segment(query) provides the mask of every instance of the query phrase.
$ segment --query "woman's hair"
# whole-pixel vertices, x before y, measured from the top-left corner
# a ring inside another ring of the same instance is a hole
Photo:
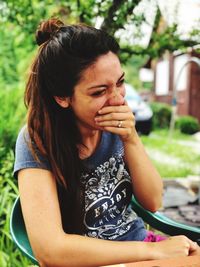
[[[69,97],[73,95],[74,88],[80,80],[83,71],[93,64],[94,64],[98,57],[107,53],[110,51],[116,54],[118,53],[119,47],[116,40],[103,31],[84,25],[64,25],[59,19],[51,19],[40,23],[36,33],[36,41],[39,46],[38,53],[32,65],[25,92],[25,103],[28,108],[28,118],[27,124],[31,142],[30,143],[31,149],[36,159],[38,155],[34,149],[35,145],[41,154],[48,159],[53,175],[56,179],[58,188],[62,188],[68,196],[67,201],[70,203],[64,203],[64,201],[59,199],[61,205],[62,201],[66,207],[68,204],[71,215],[68,214],[69,226],[67,231],[79,233],[82,231],[83,221],[83,205],[84,201],[82,184],[80,180],[83,169],[76,144],[81,144],[81,138],[73,111],[69,108],[62,108],[56,102],[54,97]]]

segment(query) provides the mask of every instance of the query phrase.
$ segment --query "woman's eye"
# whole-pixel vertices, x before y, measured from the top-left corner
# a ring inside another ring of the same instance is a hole
[[[92,96],[99,96],[104,94],[105,92],[105,90],[100,90],[102,91],[97,91],[92,94]]]

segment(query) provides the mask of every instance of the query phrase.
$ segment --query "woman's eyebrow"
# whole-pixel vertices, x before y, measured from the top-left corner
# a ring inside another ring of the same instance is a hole
[[[103,87],[107,87],[107,84],[98,84],[100,85],[95,85],[88,88],[87,89],[87,90],[96,89]],[[124,71],[120,77],[117,82],[118,82],[124,77],[125,73]]]
[[[124,71],[118,80],[118,82],[125,76],[125,72]]]

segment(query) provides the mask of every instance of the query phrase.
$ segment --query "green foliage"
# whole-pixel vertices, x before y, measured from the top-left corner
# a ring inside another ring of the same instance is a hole
[[[131,0],[133,1],[119,0],[115,1],[109,0],[104,1],[94,0],[83,1],[81,0],[71,0],[69,1],[61,0],[55,4],[53,0],[46,0],[42,1],[36,0],[28,0],[22,1],[8,0],[1,1],[0,16],[0,44],[0,82],[5,81],[4,87],[13,82],[17,82],[21,76],[19,70],[23,64],[24,58],[26,60],[28,54],[35,50],[36,47],[34,37],[35,30],[40,21],[53,16],[59,17],[66,23],[71,23],[82,22],[91,25],[95,25],[97,18],[102,18],[102,23],[101,28],[114,35],[117,30],[123,29],[125,24],[130,23],[135,25],[139,34],[141,34],[140,27],[147,20],[142,12],[137,14],[134,10],[142,0]],[[192,41],[181,40],[177,30],[177,24],[172,25],[161,32],[157,31],[161,16],[160,10],[157,5],[157,13],[151,39],[148,48],[138,45],[132,45],[121,43],[121,53],[120,58],[125,64],[129,59],[131,55],[141,55],[149,57],[160,57],[166,50],[171,51],[179,49],[183,50],[192,45],[198,43],[199,37],[199,31],[194,28],[191,32]],[[138,80],[135,87],[142,87]]]
[[[0,146],[4,148],[6,154],[9,149],[14,149],[14,147],[18,131],[25,122],[25,108],[23,104],[23,94],[22,90],[16,89],[12,89],[8,90],[0,90],[0,107],[1,105],[0,114],[1,121],[0,134]]]
[[[18,195],[17,182],[13,177],[12,172],[13,172],[14,152],[14,147],[17,135],[20,128],[24,123],[25,113],[25,109],[23,103],[22,90],[15,88],[10,87],[10,89],[0,90],[0,107],[1,105],[0,114],[1,119],[0,136],[0,203],[0,266],[3,267],[13,266],[18,267],[28,267],[29,262],[20,252],[14,245],[10,235],[9,224],[11,209],[14,201],[17,195]]]
[[[43,18],[48,15],[48,11],[51,6],[53,2],[52,0],[38,1],[40,0],[20,0],[16,1],[14,0],[10,0],[8,1],[1,1],[2,3],[3,8],[0,9],[0,15],[2,15],[2,21],[8,21],[10,22],[14,25],[18,25],[21,29],[22,32],[25,32],[29,34],[34,33],[39,21]]]
[[[114,1],[116,0],[112,1],[102,1],[102,3],[107,2],[108,4],[106,9],[102,13],[101,4],[99,10],[99,15],[104,17],[105,18],[102,24],[101,28],[106,31],[113,35],[118,29],[124,28],[124,24],[128,21],[133,21],[139,25],[141,26],[142,21],[144,21],[144,16],[142,20],[140,16],[136,16],[133,11],[136,6],[140,3],[140,0],[131,0],[133,1],[122,0]]]
[[[200,127],[200,125],[197,119],[191,116],[183,116],[179,117],[176,121],[176,126],[182,133],[189,134],[193,134],[199,131]]]
[[[155,58],[159,58],[160,57],[164,54],[166,50],[172,52],[176,50],[179,50],[186,53],[187,47],[195,46],[193,45],[197,44],[196,41],[189,40],[185,40],[181,39],[177,29],[178,24],[174,24],[174,25],[168,27],[162,32],[161,33],[153,32],[152,37],[151,45],[148,47],[146,52],[150,53],[151,57]]]
[[[12,37],[10,40],[9,37],[10,37],[7,32],[3,31],[0,31],[0,37],[1,41],[0,46],[0,67],[1,65],[0,72],[0,82],[2,82],[6,80],[7,83],[15,82],[18,81],[18,76],[16,71],[15,60],[16,55],[15,54],[13,47],[13,42]]]
[[[27,267],[30,263],[20,252],[15,246],[11,238],[9,227],[10,216],[13,203],[18,194],[17,184],[13,177],[12,173],[13,169],[14,155],[13,150],[8,150],[6,154],[4,147],[0,147],[0,193],[1,191],[0,198],[0,237],[1,235],[0,242],[0,267]]]
[[[140,79],[139,78],[139,71],[142,65],[143,66],[145,64],[148,58],[144,56],[136,55],[134,55],[130,57],[129,58],[126,62],[126,63],[123,67],[124,70],[126,75],[125,76],[126,82],[127,82],[133,85],[136,89],[136,90],[139,89],[143,88],[143,85]]]
[[[155,102],[152,102],[151,105],[151,107],[153,111],[153,127],[154,129],[159,128],[157,129],[164,128],[168,128],[170,123],[171,115],[172,111],[171,110],[171,106],[167,104]]]
[[[16,26],[10,23],[5,23],[4,25],[0,25],[0,67],[0,90],[5,90],[11,85],[19,82],[23,78],[26,71],[26,66],[27,68],[26,62],[31,58],[34,51],[32,40],[31,36],[27,38],[26,34],[22,31],[19,26]]]

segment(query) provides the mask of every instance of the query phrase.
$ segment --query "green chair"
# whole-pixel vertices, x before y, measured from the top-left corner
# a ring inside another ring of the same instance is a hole
[[[138,203],[134,197],[132,199],[132,205],[133,209],[137,214],[139,216],[148,224],[154,228],[166,234],[171,236],[178,235],[184,235],[191,239],[191,240],[196,241],[200,246],[200,227],[195,227],[180,223],[171,219],[164,215],[160,212],[157,212],[153,213],[146,210]]]
[[[198,242],[200,241],[200,227],[193,227],[183,224],[174,221],[161,214],[160,212],[152,213],[146,210],[137,202],[135,198],[132,198],[132,206],[134,210],[143,220],[154,228],[165,233],[169,235],[177,235],[182,234],[187,236],[191,239]],[[33,254],[27,235],[25,226],[21,209],[20,201],[19,196],[14,203],[11,215],[10,226],[11,235],[16,245],[22,252],[26,256],[35,264],[39,264],[38,263]]]
[[[33,264],[39,265],[33,254],[28,238],[21,209],[20,198],[18,197],[15,201],[12,209],[10,221],[10,230],[12,238],[17,247],[21,250],[21,252],[31,260]]]

